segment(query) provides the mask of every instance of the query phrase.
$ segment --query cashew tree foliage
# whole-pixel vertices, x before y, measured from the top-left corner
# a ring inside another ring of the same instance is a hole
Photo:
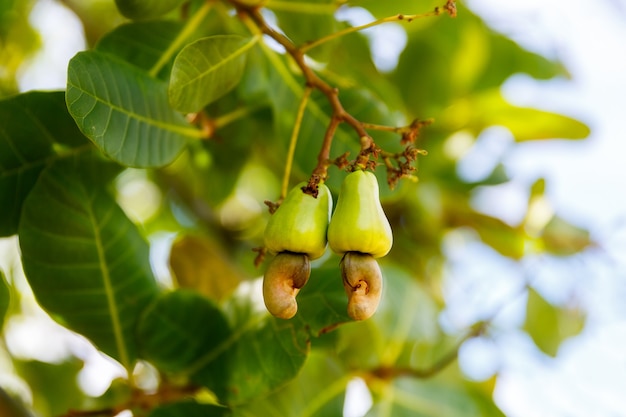
[[[539,80],[568,76],[562,64],[528,51],[491,29],[461,3],[438,1],[308,0],[126,0],[82,2],[63,1],[82,21],[89,47],[69,60],[64,91],[17,91],[18,64],[37,48],[37,38],[26,17],[33,2],[7,1],[0,10],[0,56],[8,62],[0,76],[0,236],[19,242],[19,267],[0,270],[0,327],[23,314],[29,298],[66,330],[77,333],[126,371],[99,398],[86,395],[75,383],[83,360],[74,355],[57,364],[21,359],[2,344],[3,370],[22,382],[28,396],[0,385],[0,408],[2,416],[114,416],[127,409],[137,416],[343,416],[347,385],[358,377],[372,396],[367,416],[502,416],[491,395],[499,375],[482,382],[470,380],[455,362],[461,345],[473,337],[489,338],[499,330],[491,325],[500,308],[461,329],[444,328],[439,318],[447,306],[444,286],[450,261],[444,248],[446,236],[458,230],[521,268],[527,257],[576,255],[592,244],[588,233],[555,214],[541,225],[513,224],[479,211],[471,201],[475,191],[511,182],[505,164],[497,162],[483,179],[470,181],[459,174],[460,146],[471,146],[485,130],[497,126],[513,148],[527,141],[585,138],[589,128],[568,116],[510,104],[500,88],[512,75],[522,73]],[[584,320],[567,306],[550,304],[529,282],[519,282],[519,297],[527,297],[527,318],[523,328],[543,352],[556,356],[560,341],[579,332]],[[382,70],[374,58],[375,35],[369,28],[393,25],[407,35],[397,65]],[[545,181],[540,178],[528,188],[528,212],[544,195]],[[370,21],[362,24],[348,18],[367,10]]]

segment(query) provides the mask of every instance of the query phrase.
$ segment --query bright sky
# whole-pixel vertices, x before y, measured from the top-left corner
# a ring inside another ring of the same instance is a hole
[[[507,331],[493,341],[478,340],[464,347],[459,361],[466,372],[477,379],[487,378],[496,370],[500,371],[495,398],[508,417],[577,417],[626,415],[626,401],[623,390],[626,386],[626,307],[626,255],[626,197],[623,190],[626,177],[626,125],[624,118],[626,103],[626,0],[466,0],[467,4],[498,30],[512,37],[527,48],[563,60],[573,76],[571,81],[538,82],[523,76],[515,77],[504,86],[507,98],[516,104],[534,106],[579,117],[590,125],[593,133],[586,142],[529,143],[506,155],[506,163],[515,181],[499,190],[496,200],[492,191],[476,197],[476,205],[484,211],[505,218],[524,196],[522,191],[539,176],[547,178],[550,201],[557,212],[572,221],[587,226],[604,248],[567,261],[549,261],[542,265],[538,286],[547,298],[558,300],[571,295],[577,296],[590,311],[587,326],[582,334],[564,344],[555,360],[543,357],[525,335],[512,329],[523,320],[524,299],[508,307],[497,324]],[[464,292],[449,291],[447,296],[458,306],[443,318],[451,326],[473,319],[467,308],[479,317],[484,299],[479,296],[489,291],[496,301],[516,290],[501,283],[500,276],[519,273],[519,269],[506,260],[494,261],[491,253],[480,245],[450,245],[452,279]],[[23,90],[39,88],[64,88],[67,62],[85,43],[75,36],[80,27],[68,11],[54,6],[53,0],[41,0],[33,14],[33,22],[44,34],[44,52],[23,75],[20,84]],[[470,175],[485,154],[470,153],[462,168]],[[489,270],[477,268],[477,259],[489,258]],[[89,380],[89,373],[101,367],[88,367],[83,377]],[[481,140],[488,148],[490,139],[486,134]],[[65,342],[70,346],[80,345],[80,341]],[[451,235],[452,242],[463,237]]]

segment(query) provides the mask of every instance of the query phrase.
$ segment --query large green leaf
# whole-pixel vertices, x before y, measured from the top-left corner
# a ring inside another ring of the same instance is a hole
[[[163,371],[175,373],[185,370],[207,351],[215,349],[229,337],[230,333],[229,326],[222,312],[210,300],[191,290],[177,290],[162,295],[146,309],[138,325],[137,334],[143,356]],[[222,368],[219,373],[223,379],[227,377],[226,371]]]
[[[282,417],[316,417],[341,416],[343,411],[345,392],[350,375],[346,374],[339,364],[325,353],[313,350],[302,370],[295,379],[271,394],[234,409],[234,417],[257,417],[262,416],[267,417],[271,416]]]
[[[23,202],[36,181],[41,171],[53,160],[82,152],[92,147],[76,127],[65,106],[63,92],[29,92],[0,101],[0,202],[0,236],[8,236],[16,233]]]
[[[179,290],[163,297],[147,311],[139,326],[139,335],[142,340],[142,352],[148,359],[169,372],[189,376],[192,381],[208,388],[215,392],[221,402],[227,404],[237,404],[268,393],[294,377],[302,366],[308,354],[309,346],[307,332],[295,326],[295,322],[275,319],[265,313],[252,311],[249,298],[243,299],[236,298],[230,301],[228,323],[224,314],[209,300],[191,292]]]
[[[563,309],[551,304],[546,300],[535,290],[531,288],[528,292],[526,320],[524,327],[539,349],[548,355],[552,356],[556,356],[560,345],[565,339],[577,335],[583,329],[585,321],[584,315],[579,310],[573,309]]]
[[[148,245],[135,227],[107,192],[98,176],[104,170],[95,159],[81,161],[71,160],[58,161],[44,171],[25,202],[19,232],[23,266],[29,283],[40,305],[61,323],[92,340],[99,349],[118,360],[127,368],[131,368],[137,353],[134,330],[140,313],[156,294],[157,288],[149,263]]]
[[[169,107],[167,95],[167,85],[163,82],[152,78],[138,68],[111,55],[96,51],[85,51],[77,54],[69,63],[66,100],[69,111],[83,133],[95,143],[105,154],[124,165],[140,167],[158,167],[172,162],[184,148],[188,139],[202,136],[201,132],[189,125],[181,114],[175,112]]]
[[[207,105],[223,96],[235,87],[241,79],[244,71],[245,65],[246,52],[258,41],[259,37],[246,38],[235,35],[218,35],[200,39],[184,47],[176,58],[172,70],[169,89],[170,104],[174,109],[187,113],[197,112]]]
[[[0,330],[2,329],[4,322],[5,317],[10,305],[11,295],[10,288],[7,282],[3,271],[0,269]]]
[[[293,322],[272,318],[264,314],[249,317],[249,321],[230,326],[237,329],[230,338],[215,349],[208,352],[198,361],[197,365],[202,365],[193,376],[193,380],[212,389],[229,404],[239,404],[267,394],[295,377],[303,365],[309,353],[309,340],[308,333],[296,327]],[[230,368],[228,380],[220,380],[219,375],[215,373],[215,368],[223,366],[222,361],[226,362]]]
[[[185,0],[114,0],[120,12],[125,16],[132,19],[148,19],[160,16],[174,9],[182,4]]]

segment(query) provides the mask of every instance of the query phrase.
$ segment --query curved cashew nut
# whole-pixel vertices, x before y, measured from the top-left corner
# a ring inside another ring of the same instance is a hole
[[[355,320],[363,320],[372,316],[375,312],[379,304],[382,292],[382,274],[378,264],[372,255],[358,252],[347,252],[341,262],[341,271],[343,280],[344,288],[348,297],[348,315]]]
[[[299,291],[306,283],[310,275],[310,265],[309,258],[306,254],[286,252],[281,252],[272,260],[265,273],[263,281],[263,295],[265,304],[268,311],[275,317],[286,319],[292,318],[297,313],[297,304],[295,298]]]

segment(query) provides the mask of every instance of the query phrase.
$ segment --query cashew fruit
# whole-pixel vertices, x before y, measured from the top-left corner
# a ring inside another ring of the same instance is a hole
[[[392,247],[393,239],[391,227],[380,203],[378,183],[374,174],[368,171],[357,170],[347,175],[342,184],[335,212],[332,216],[328,229],[328,242],[332,250],[340,255],[349,252],[360,252],[364,254],[369,254],[376,258],[386,255]]]
[[[310,275],[310,263],[307,255],[301,253],[281,252],[271,261],[265,273],[263,281],[263,297],[267,310],[274,316],[279,318],[288,319],[292,318],[297,312],[297,304],[295,298],[300,289],[306,284]]]
[[[348,306],[347,311],[349,316],[355,320],[363,320],[372,316],[375,312],[379,304],[382,292],[382,276],[381,271],[377,262],[372,255],[356,252],[347,252],[343,258],[340,265],[344,288],[348,297]]]
[[[264,237],[266,248],[274,253],[289,252],[307,254],[311,260],[321,257],[326,249],[327,242],[326,235],[332,209],[332,199],[330,191],[326,185],[320,184],[317,198],[303,192],[301,188],[308,183],[302,182],[295,187],[289,192],[280,206],[270,219],[266,227]]]

